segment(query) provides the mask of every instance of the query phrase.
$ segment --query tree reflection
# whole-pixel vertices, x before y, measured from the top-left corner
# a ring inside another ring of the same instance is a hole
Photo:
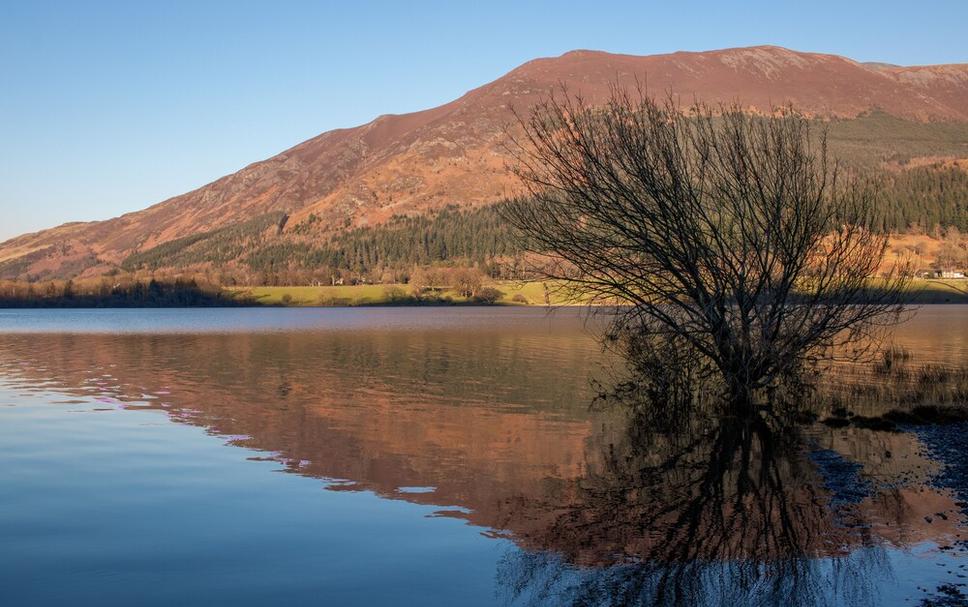
[[[599,434],[600,463],[575,483],[568,504],[550,502],[544,505],[554,512],[547,525],[517,538],[527,549],[507,556],[500,567],[499,578],[510,602],[529,604],[609,605],[645,604],[650,605],[817,605],[844,600],[852,604],[874,603],[876,590],[872,584],[887,566],[884,551],[866,529],[856,505],[836,498],[832,485],[854,483],[856,478],[823,478],[829,474],[857,474],[850,466],[825,470],[810,456],[811,445],[797,425],[759,414],[744,416],[694,416],[675,429],[666,426],[668,410],[658,419],[649,415],[649,409],[639,408]]]
[[[926,542],[939,546],[952,542],[961,522],[956,504],[950,494],[924,484],[935,471],[914,434],[796,423],[808,396],[773,394],[773,406],[742,412],[703,396],[716,391],[693,366],[691,377],[657,374],[602,389],[601,410],[587,411],[589,393],[583,391],[591,349],[568,335],[465,333],[453,336],[412,332],[350,332],[265,334],[0,336],[0,379],[26,391],[50,391],[127,408],[164,410],[176,422],[196,425],[283,464],[286,471],[322,480],[332,489],[372,491],[378,497],[440,507],[439,516],[457,517],[517,544],[498,569],[501,593],[513,603],[592,605],[658,604],[795,605],[878,603],[877,588],[889,576],[888,549]],[[674,349],[654,358],[669,370]],[[434,487],[433,492],[407,493],[401,487]],[[646,360],[631,374],[650,370]]]

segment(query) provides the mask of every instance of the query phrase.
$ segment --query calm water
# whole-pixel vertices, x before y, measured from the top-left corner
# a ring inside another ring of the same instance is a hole
[[[0,312],[0,605],[525,605],[672,603],[694,604],[915,605],[945,585],[965,582],[966,427],[894,433],[815,427],[779,433],[743,424],[682,425],[630,434],[623,412],[589,407],[599,385],[613,380],[612,365],[593,340],[594,325],[568,310],[550,314],[536,309],[400,308],[386,309],[83,310]],[[968,364],[968,307],[927,306],[893,337],[923,363]]]

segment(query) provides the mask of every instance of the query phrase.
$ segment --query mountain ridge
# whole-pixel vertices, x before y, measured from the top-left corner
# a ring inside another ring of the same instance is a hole
[[[16,237],[0,244],[0,276],[94,275],[118,266],[127,256],[191,234],[212,230],[270,213],[285,212],[287,233],[312,221],[315,231],[330,233],[346,228],[378,224],[395,215],[427,212],[450,203],[471,206],[492,203],[516,192],[516,182],[508,172],[502,141],[505,126],[513,119],[511,108],[525,110],[562,83],[594,103],[604,100],[610,86],[644,81],[648,89],[713,103],[739,101],[750,110],[761,111],[789,103],[810,114],[827,119],[852,119],[875,111],[916,124],[968,123],[968,63],[909,67],[858,62],[838,55],[800,52],[769,45],[642,56],[578,49],[557,56],[533,59],[447,103],[418,112],[382,115],[362,125],[328,131],[198,188],[109,220],[71,223]],[[942,156],[968,157],[968,147],[957,141]]]

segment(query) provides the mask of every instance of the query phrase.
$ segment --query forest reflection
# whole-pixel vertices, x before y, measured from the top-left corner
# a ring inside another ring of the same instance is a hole
[[[367,490],[385,498],[438,506],[438,515],[460,518],[516,545],[498,567],[498,591],[508,602],[530,604],[878,604],[878,581],[891,575],[888,550],[928,541],[942,546],[956,539],[963,518],[952,494],[928,484],[938,465],[925,455],[915,434],[806,424],[774,416],[677,415],[665,408],[660,416],[648,407],[589,407],[596,392],[587,380],[601,367],[602,356],[588,335],[573,327],[550,334],[528,327],[489,330],[320,332],[246,334],[70,335],[0,335],[0,379],[17,390],[53,392],[115,408],[161,410],[177,422],[200,426],[238,446],[258,450],[290,472],[322,480],[331,490]]]

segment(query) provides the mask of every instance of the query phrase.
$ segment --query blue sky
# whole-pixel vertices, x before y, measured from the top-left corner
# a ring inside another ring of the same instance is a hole
[[[968,1],[846,1],[594,2],[243,2],[61,2],[0,0],[0,239],[72,220],[102,219],[138,209],[199,186],[327,130],[366,122],[379,114],[408,112],[444,103],[530,59],[582,48],[641,54],[765,44],[847,55],[858,60],[913,64],[968,62]]]

